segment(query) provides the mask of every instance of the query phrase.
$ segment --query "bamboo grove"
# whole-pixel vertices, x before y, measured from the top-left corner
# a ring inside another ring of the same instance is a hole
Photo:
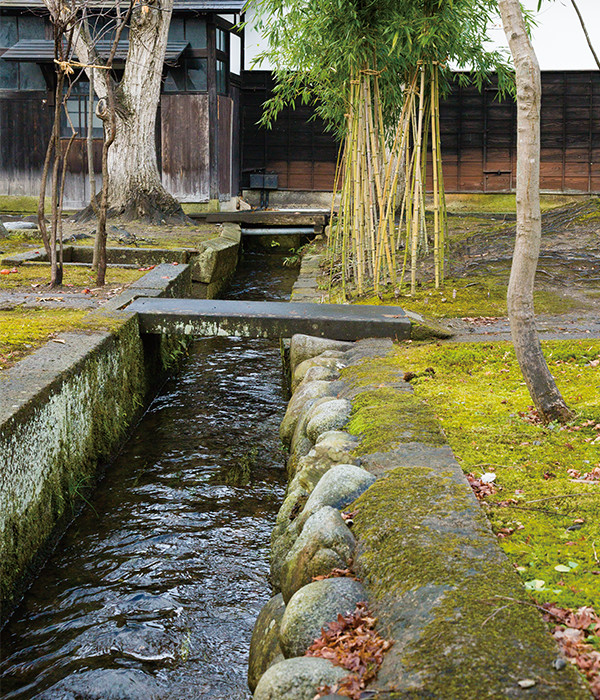
[[[343,291],[346,294],[346,281],[353,281],[360,296],[371,288],[378,294],[385,283],[401,288],[409,271],[411,294],[416,290],[418,254],[427,253],[432,246],[435,284],[436,288],[443,284],[446,217],[442,167],[439,113],[439,65],[420,63],[406,82],[402,109],[390,144],[386,143],[386,136],[379,94],[379,72],[364,68],[350,83],[346,133],[336,175],[336,183],[340,183],[338,213],[329,238],[331,259],[339,261],[343,272],[341,279]],[[428,139],[431,139],[431,169],[433,212],[433,226],[428,229],[425,211],[425,196],[428,167]]]
[[[270,39],[270,49],[258,57],[274,66],[277,81],[272,98],[265,104],[263,123],[269,126],[283,107],[298,102],[313,104],[316,112],[339,137],[342,144],[336,170],[336,210],[329,237],[331,268],[347,296],[409,285],[413,294],[419,281],[420,260],[427,256],[436,288],[444,283],[446,218],[439,111],[440,97],[453,80],[477,82],[480,88],[489,72],[497,73],[500,90],[510,89],[512,77],[505,54],[487,49],[488,31],[496,10],[497,0],[261,0],[264,33]],[[449,64],[459,71],[452,75]]]

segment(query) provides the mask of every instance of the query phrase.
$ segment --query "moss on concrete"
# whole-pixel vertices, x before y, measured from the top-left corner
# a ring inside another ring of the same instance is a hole
[[[10,600],[15,584],[26,572],[26,568],[51,534],[54,526],[67,514],[73,503],[82,498],[94,484],[98,465],[106,461],[119,444],[132,421],[138,414],[146,398],[148,383],[144,368],[144,355],[136,318],[131,316],[116,332],[108,336],[82,336],[81,344],[69,336],[69,345],[77,358],[77,348],[82,348],[81,353],[67,372],[59,373],[49,386],[43,388],[9,420],[2,425],[0,452],[5,456],[10,455],[10,460],[2,463],[2,495],[8,505],[2,514],[5,523],[0,572],[0,589],[4,603]]]
[[[48,290],[47,286],[50,280],[50,264],[28,264],[13,268],[16,272],[0,275],[0,289],[24,289],[30,292],[36,290],[46,296],[52,296],[52,292],[57,290]],[[96,288],[95,281],[96,273],[92,271],[91,267],[65,265],[64,270],[63,287],[86,288]],[[137,280],[145,274],[143,270],[113,267],[107,267],[106,280],[107,285],[125,285]],[[39,285],[40,289],[32,288],[34,284]]]
[[[519,371],[512,348],[508,343],[483,344],[399,345],[386,364],[417,373],[428,367],[435,368],[435,377],[423,376],[411,382],[417,397],[427,402],[439,419],[450,444],[463,469],[478,476],[487,471],[496,471],[499,493],[486,498],[486,512],[495,531],[501,534],[503,528],[512,529],[512,534],[500,538],[499,543],[526,582],[543,581],[532,593],[539,602],[556,601],[560,606],[576,608],[586,605],[597,605],[600,588],[600,568],[595,557],[600,539],[600,482],[573,481],[572,470],[582,475],[599,466],[600,385],[597,362],[600,358],[600,341],[595,340],[546,341],[543,345],[548,363],[567,402],[576,412],[576,421],[569,426],[541,425],[531,421],[531,401]],[[555,566],[569,566],[569,562],[576,564],[568,573],[557,571]],[[497,505],[512,500],[507,506]]]
[[[353,531],[359,543],[354,567],[366,586],[386,635],[397,641],[387,656],[374,687],[385,691],[382,697],[415,698],[459,698],[504,697],[519,692],[517,681],[534,675],[543,693],[550,683],[555,698],[587,698],[580,680],[571,667],[558,680],[551,664],[557,650],[537,610],[530,604],[512,568],[494,544],[483,515],[469,493],[469,488],[452,469],[407,466],[394,469],[378,481],[347,509],[355,511]],[[533,697],[548,697],[533,690]],[[403,691],[394,694],[392,688]]]
[[[401,443],[419,441],[429,445],[439,445],[444,443],[444,439],[437,423],[428,409],[411,393],[388,388],[379,388],[362,392],[353,401],[352,414],[347,427],[348,432],[362,438],[356,453],[365,454],[388,450]]]
[[[215,213],[220,211],[220,203],[218,199],[212,199],[207,202],[192,202],[182,203],[182,208],[187,215],[198,213]]]

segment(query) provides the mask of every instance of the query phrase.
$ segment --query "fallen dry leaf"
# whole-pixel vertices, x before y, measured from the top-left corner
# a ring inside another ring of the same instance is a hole
[[[366,603],[358,603],[354,612],[345,616],[339,615],[336,621],[330,623],[327,629],[322,629],[321,637],[315,640],[306,653],[307,656],[329,659],[336,665],[346,668],[351,673],[332,687],[326,686],[319,688],[318,697],[333,693],[358,700],[369,681],[375,678],[382,662],[384,653],[391,647],[391,643],[381,637],[375,629],[376,619],[369,613]]]
[[[557,641],[562,652],[571,663],[577,666],[587,679],[590,684],[590,689],[593,697],[600,700],[600,652],[592,645],[593,637],[600,637],[600,618],[592,607],[582,607],[577,610],[562,608],[552,604],[545,604],[541,606],[545,612],[544,616],[547,622],[558,623],[553,630],[553,635]]]

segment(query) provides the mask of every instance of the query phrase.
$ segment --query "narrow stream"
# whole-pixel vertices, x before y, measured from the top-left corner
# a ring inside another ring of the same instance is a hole
[[[236,699],[249,698],[246,682],[247,653],[254,619],[269,596],[267,554],[270,532],[284,489],[283,455],[278,438],[278,426],[285,408],[279,345],[270,341],[215,338],[198,341],[180,373],[169,381],[152,405],[82,513],[78,516],[1,635],[1,698],[64,700]],[[282,266],[282,256],[249,254],[240,268],[228,298],[270,300],[287,299],[297,273]]]

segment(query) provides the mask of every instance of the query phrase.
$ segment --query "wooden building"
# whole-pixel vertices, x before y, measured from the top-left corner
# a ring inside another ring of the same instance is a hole
[[[163,76],[163,85],[157,123],[158,160],[164,184],[181,201],[227,200],[249,186],[251,172],[277,173],[279,189],[323,192],[331,191],[339,145],[308,106],[284,110],[270,131],[257,125],[264,101],[270,96],[274,82],[270,71],[244,69],[244,31],[235,29],[246,0],[175,0]],[[44,156],[51,129],[54,76],[52,32],[41,0],[25,4],[16,0],[0,0],[0,195],[37,195]],[[514,190],[516,155],[516,106],[511,98],[500,99],[493,81],[482,91],[457,84],[441,104],[442,133],[445,183],[448,192],[504,192]],[[546,191],[600,193],[600,71],[543,71],[541,185]],[[71,150],[65,205],[76,208],[90,200],[86,143],[89,88],[85,75],[80,75],[69,100],[67,109],[80,134]],[[102,129],[100,122],[94,120],[95,168],[99,172]],[[128,48],[125,40],[118,56],[122,66]],[[70,134],[65,118],[64,135]]]
[[[245,0],[175,0],[163,75],[163,85],[157,124],[158,161],[164,184],[181,201],[227,200],[239,190],[239,150],[240,62],[243,58],[243,43],[234,27]],[[25,4],[14,0],[3,0],[0,4],[0,195],[37,195],[53,116],[54,56],[51,26],[41,0]],[[86,142],[89,87],[86,76],[81,74],[68,101],[69,114],[79,134],[70,152],[69,176],[65,192],[65,206],[78,208],[90,198]],[[102,126],[94,117],[95,169],[100,170]],[[115,62],[115,73],[121,71],[128,50],[125,39]],[[95,21],[98,30],[107,31],[102,25],[109,18],[99,17]],[[107,52],[110,42],[99,40],[97,50]],[[63,127],[64,138],[71,134],[65,116]]]
[[[461,87],[457,80],[451,92],[441,102],[440,109],[445,186],[448,192],[511,192],[516,186],[516,104],[511,97],[500,98],[493,80],[481,92],[474,86]],[[270,71],[243,72],[242,127],[242,184],[247,187],[249,171],[260,170],[279,174],[279,187],[292,190],[331,191],[339,146],[307,106],[284,110],[271,131],[255,125],[261,114],[261,106],[271,95],[273,80]],[[600,71],[542,72],[541,153],[541,187],[550,192],[600,193]]]

